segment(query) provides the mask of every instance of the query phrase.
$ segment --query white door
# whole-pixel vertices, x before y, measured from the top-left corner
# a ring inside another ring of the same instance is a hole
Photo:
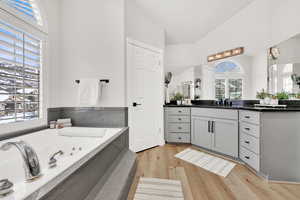
[[[130,149],[135,152],[137,152],[157,146],[162,143],[163,139],[163,71],[162,58],[163,56],[162,51],[156,50],[137,42],[128,41],[127,46],[127,85],[128,99],[127,97],[129,111],[128,116],[129,114],[130,142]]]

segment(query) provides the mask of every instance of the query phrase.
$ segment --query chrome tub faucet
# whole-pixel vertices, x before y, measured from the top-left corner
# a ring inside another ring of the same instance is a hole
[[[8,151],[12,146],[16,147],[21,154],[24,162],[25,175],[26,181],[32,181],[32,180],[41,176],[41,170],[40,165],[37,154],[36,153],[32,147],[30,145],[23,141],[18,141],[20,142],[8,142],[2,145],[1,144],[0,150],[4,151]]]

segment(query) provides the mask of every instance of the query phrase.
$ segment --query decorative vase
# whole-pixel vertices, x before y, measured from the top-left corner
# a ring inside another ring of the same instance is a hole
[[[271,104],[271,98],[267,97],[264,99],[264,104],[269,105]]]
[[[182,101],[181,100],[177,100],[177,105],[181,105],[182,103]]]
[[[266,104],[264,102],[264,99],[260,99],[260,104],[262,105]]]
[[[278,99],[271,99],[271,105],[278,105],[279,103]]]

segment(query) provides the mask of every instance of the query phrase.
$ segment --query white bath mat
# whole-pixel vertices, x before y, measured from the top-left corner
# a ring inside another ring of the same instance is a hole
[[[159,179],[155,178],[145,178],[141,177],[139,181],[134,199],[135,200],[184,200],[184,199],[181,182],[176,180]]]
[[[174,156],[178,158],[195,165],[211,172],[221,176],[226,177],[231,171],[235,166],[236,164],[232,162],[204,153],[199,151],[188,148]]]

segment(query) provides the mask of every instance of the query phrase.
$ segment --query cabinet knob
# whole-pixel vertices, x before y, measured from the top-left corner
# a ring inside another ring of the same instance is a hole
[[[250,119],[250,116],[245,116],[246,119]]]
[[[246,159],[250,159],[250,157],[249,156],[245,156]]]
[[[180,140],[183,138],[179,137],[177,138]]]
[[[183,127],[178,127],[179,130],[183,129],[181,128]]]
[[[182,111],[180,110],[177,112],[182,113]]]
[[[180,121],[183,119],[179,118],[177,119]]]
[[[250,141],[245,141],[246,144],[250,144]]]
[[[250,128],[245,128],[245,130],[250,131]]]

